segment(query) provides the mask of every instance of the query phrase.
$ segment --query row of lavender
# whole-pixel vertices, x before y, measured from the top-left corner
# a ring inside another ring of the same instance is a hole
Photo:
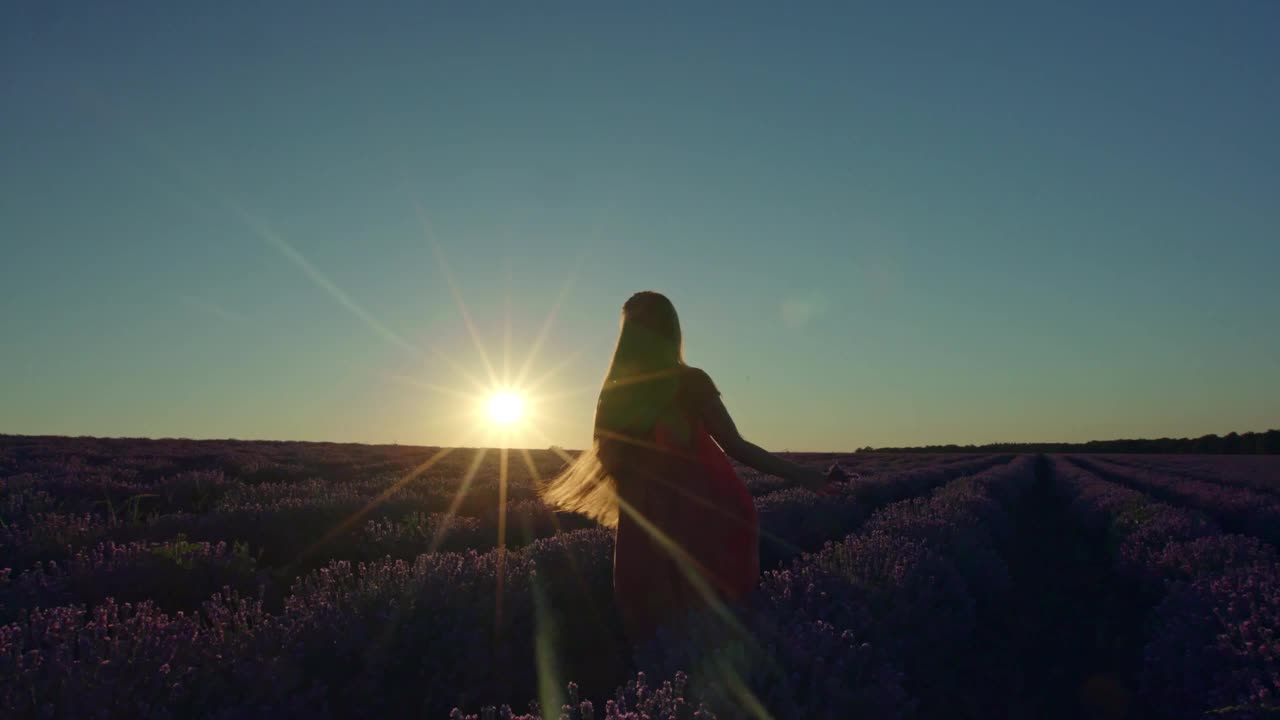
[[[28,474],[49,479],[100,477],[144,486],[190,471],[216,471],[249,483],[325,477],[337,481],[379,474],[394,474],[417,466],[441,452],[433,447],[313,442],[110,438],[0,435],[0,478]],[[441,457],[435,467],[446,474],[461,475],[471,458],[456,452]],[[550,451],[533,451],[532,458],[544,467],[559,465],[558,458]]]
[[[705,637],[707,625],[718,625],[715,615],[692,618],[641,652],[642,666],[665,678],[674,672],[678,682],[664,685],[659,717],[697,717],[699,710],[672,697],[687,685],[712,711],[701,708],[702,718],[716,711],[727,717],[758,715],[761,708],[774,717],[797,718],[857,717],[902,718],[917,713],[919,697],[946,697],[952,703],[965,692],[948,668],[968,661],[981,610],[1001,607],[1011,584],[1005,559],[1014,537],[1011,515],[1034,482],[1033,459],[1025,457],[952,481],[926,497],[894,503],[875,513],[859,530],[779,570],[767,572],[753,605],[738,612],[712,653],[683,641],[692,632]],[[595,704],[580,699],[572,686],[569,701],[550,713],[539,713],[534,702],[528,715],[515,715],[509,707],[492,706],[479,716],[454,710],[453,720],[475,720],[486,717],[532,720],[555,717],[577,720],[594,716]],[[623,717],[624,704],[612,701],[603,707],[606,718]],[[687,677],[678,668],[693,669]]]
[[[297,565],[281,565],[312,550],[318,566],[334,560],[369,561],[389,556],[409,560],[423,552],[495,547],[498,511],[489,510],[482,519],[413,512],[413,497],[395,497],[377,508],[391,517],[363,521],[321,546],[316,542],[370,503],[348,487],[335,491],[318,483],[298,483],[288,487],[260,486],[254,492],[281,496],[255,499],[279,501],[268,510],[230,508],[203,515],[166,516],[145,525],[142,541],[101,543],[79,549],[60,562],[41,562],[11,579],[12,571],[0,571],[0,619],[12,619],[31,607],[100,602],[110,596],[119,601],[153,600],[164,610],[190,610],[224,586],[252,596],[270,587],[268,606],[276,606],[297,573]],[[758,499],[765,530],[765,552],[773,563],[839,535],[866,517],[869,508],[915,494],[958,474],[983,468],[999,459],[972,458],[910,473],[875,475],[841,489],[835,496],[819,498],[805,491],[780,491]],[[586,522],[577,516],[555,515],[534,501],[521,500],[507,506],[507,522],[513,536],[546,537],[565,529],[581,529]],[[22,542],[20,527],[8,527],[9,538]]]
[[[491,454],[459,452],[424,470],[349,476],[352,469],[366,467],[352,462],[340,478],[246,481],[217,470],[192,470],[169,476],[142,477],[127,463],[118,468],[104,463],[69,462],[65,467],[51,467],[52,460],[13,463],[26,471],[0,476],[0,566],[20,571],[43,561],[66,561],[78,550],[102,542],[164,542],[182,537],[194,541],[247,543],[257,559],[269,566],[296,565],[301,559],[303,570],[329,559],[369,560],[363,549],[404,558],[437,547],[462,548],[496,544],[500,497],[506,499],[502,512],[511,531],[503,540],[511,547],[563,530],[587,526],[579,517],[552,514],[536,500],[538,479],[559,468],[548,467],[546,454],[520,453],[522,462],[512,461],[504,483]],[[893,472],[924,464],[917,456],[846,456],[844,460],[856,474],[870,475]],[[751,471],[743,475],[754,495],[763,495],[786,486]],[[390,535],[402,541],[389,547],[380,539]],[[826,462],[816,456],[806,462]]]
[[[191,472],[214,472],[250,485],[266,482],[293,482],[319,477],[335,483],[377,476],[396,476],[432,460],[428,476],[459,478],[475,461],[475,454],[457,448],[449,452],[432,447],[301,442],[119,439],[109,438],[0,435],[0,478],[16,478],[25,475],[56,483],[69,480],[79,484],[99,483],[102,491],[118,490],[122,497],[153,491],[167,480]],[[906,465],[926,464],[938,456],[826,453],[789,453],[793,460],[822,464],[838,460],[854,467],[876,465],[882,470],[904,469]],[[536,474],[546,476],[562,466],[562,450],[516,450],[508,468],[513,482],[519,484]],[[500,461],[496,452],[483,456],[477,468],[480,477],[498,477]],[[93,501],[102,500],[101,491],[88,498]]]
[[[1105,479],[1077,460],[1058,458],[1054,460],[1056,484],[1085,528],[1108,539],[1116,576],[1155,608],[1142,662],[1140,689],[1141,701],[1163,718],[1204,718],[1208,712],[1215,717],[1252,718],[1272,717],[1280,705],[1280,568],[1274,548],[1252,537],[1224,533],[1212,519],[1197,511],[1168,505],[1130,487]]]
[[[499,509],[463,501],[454,514],[420,511],[434,497],[409,486],[373,502],[385,485],[371,481],[347,482],[332,486],[315,480],[293,483],[269,483],[232,489],[211,512],[162,515],[136,525],[114,528],[106,542],[87,543],[107,531],[89,520],[70,524],[64,515],[39,516],[0,528],[0,550],[8,550],[7,560],[37,559],[23,572],[0,569],[0,621],[15,618],[32,607],[99,602],[109,596],[121,601],[154,600],[164,610],[189,610],[224,586],[265,600],[270,609],[277,609],[296,576],[334,560],[361,562],[387,557],[411,559],[424,552],[494,548],[497,544],[500,519],[506,524],[505,546],[517,547],[561,531],[586,528],[592,524],[578,515],[554,513],[527,494]],[[874,475],[815,505],[816,495],[796,490],[776,492],[757,499],[767,527],[765,553],[769,565],[835,536],[864,516],[868,507],[904,496],[958,473],[987,466],[994,459],[969,457],[913,472]]]
[[[1280,494],[1280,456],[1272,455],[1106,455],[1098,458],[1126,465],[1161,471],[1192,479],[1245,488],[1269,494]]]
[[[1222,482],[1198,479],[1166,470],[1125,464],[1102,458],[1074,456],[1075,462],[1104,478],[1132,488],[1158,499],[1176,505],[1189,507],[1204,513],[1228,531],[1262,538],[1273,543],[1280,543],[1280,496]]]
[[[452,498],[459,479],[471,473],[478,479],[469,491],[492,507],[504,465],[509,498],[533,495],[537,481],[556,472],[565,464],[563,450],[512,450],[506,463],[495,451],[313,443],[123,440],[87,438],[45,438],[0,435],[0,516],[7,521],[35,513],[102,514],[121,520],[135,514],[199,513],[217,508],[224,496],[234,504],[266,504],[289,493],[278,488],[319,478],[328,486],[356,492],[367,490],[369,484],[380,485],[375,493],[408,474],[415,477],[409,488],[420,490],[443,508]],[[870,473],[900,470],[916,464],[930,464],[938,458],[897,455],[800,453],[791,458],[816,465],[840,460],[856,472]],[[743,476],[756,495],[782,488],[778,480],[745,470]]]
[[[854,658],[867,655],[867,643],[883,652],[893,672],[900,672],[905,691],[918,699],[959,693],[963,689],[951,684],[948,668],[965,660],[977,631],[980,612],[1002,604],[1011,584],[1006,559],[1013,536],[1011,517],[1034,482],[1033,458],[1021,457],[977,473],[959,477],[927,496],[892,504],[875,513],[860,531],[795,562],[791,567],[768,574],[762,586],[771,610],[781,617],[803,619],[864,641]],[[885,684],[889,669],[868,673],[846,657],[838,668],[821,656],[811,659],[814,670],[799,707],[782,709],[778,717],[890,717],[910,714],[915,702],[898,702],[898,713],[888,713],[889,703],[899,697],[895,686]],[[852,678],[859,678],[864,687],[858,694],[841,687]]]
[[[494,687],[533,688],[538,678],[530,663],[538,627],[558,626],[555,636],[575,646],[600,642],[605,647],[579,672],[623,667],[611,612],[611,541],[607,532],[584,530],[533,542],[526,550],[427,554],[412,561],[334,562],[296,582],[279,613],[232,591],[217,594],[196,612],[167,613],[152,600],[128,603],[91,596],[103,587],[124,596],[138,588],[156,598],[170,596],[178,586],[197,592],[200,584],[174,567],[204,572],[216,557],[230,564],[250,561],[238,547],[185,542],[95,550],[65,572],[22,575],[13,584],[19,592],[90,603],[29,610],[0,632],[0,708],[14,716],[168,717],[245,711],[318,713],[442,711],[452,704],[493,700]],[[793,489],[759,499],[765,533],[794,552],[845,533],[865,518],[870,507],[925,492],[952,478],[990,466],[1001,458],[974,458],[922,470],[863,479],[824,497]],[[833,533],[821,539],[813,535],[814,519]],[[621,674],[605,672],[611,683]]]

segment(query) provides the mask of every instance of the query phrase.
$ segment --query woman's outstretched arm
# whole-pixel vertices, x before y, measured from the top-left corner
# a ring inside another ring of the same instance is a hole
[[[829,480],[829,476],[819,470],[793,463],[769,452],[742,437],[727,410],[717,395],[708,399],[702,410],[702,418],[710,434],[730,457],[758,471],[783,478],[812,489],[822,488]]]

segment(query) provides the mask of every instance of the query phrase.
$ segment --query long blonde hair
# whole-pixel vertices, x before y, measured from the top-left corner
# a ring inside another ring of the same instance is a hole
[[[624,303],[618,340],[597,401],[592,444],[564,472],[541,489],[542,500],[556,509],[584,514],[611,528],[618,524],[619,480],[638,479],[653,468],[663,452],[653,444],[652,431],[659,423],[672,430],[676,437],[688,440],[689,424],[674,405],[684,367],[682,336],[678,316],[670,300],[658,292],[638,292]]]

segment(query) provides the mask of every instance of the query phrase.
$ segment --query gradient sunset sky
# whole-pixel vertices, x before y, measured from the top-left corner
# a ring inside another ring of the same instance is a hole
[[[536,429],[516,444],[583,447],[624,299],[641,288],[667,292],[682,315],[688,360],[712,374],[745,436],[773,450],[841,450],[864,446],[1200,435],[1280,427],[1280,3],[1264,0],[1141,3],[497,3],[431,2],[5,3],[0,22],[0,433],[476,444],[472,377],[487,375],[450,286],[451,278],[497,373],[521,367],[559,297],[561,301],[527,377],[546,376]]]

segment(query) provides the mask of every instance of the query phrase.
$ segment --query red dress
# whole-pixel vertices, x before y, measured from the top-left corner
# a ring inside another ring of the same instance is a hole
[[[690,413],[690,442],[682,443],[660,424],[649,439],[661,452],[652,453],[659,467],[642,477],[619,483],[619,510],[614,563],[614,587],[617,606],[632,639],[641,642],[667,621],[718,602],[731,604],[748,596],[759,582],[758,523],[753,500],[725,454],[695,414]],[[694,403],[717,391],[700,371],[691,371]]]

